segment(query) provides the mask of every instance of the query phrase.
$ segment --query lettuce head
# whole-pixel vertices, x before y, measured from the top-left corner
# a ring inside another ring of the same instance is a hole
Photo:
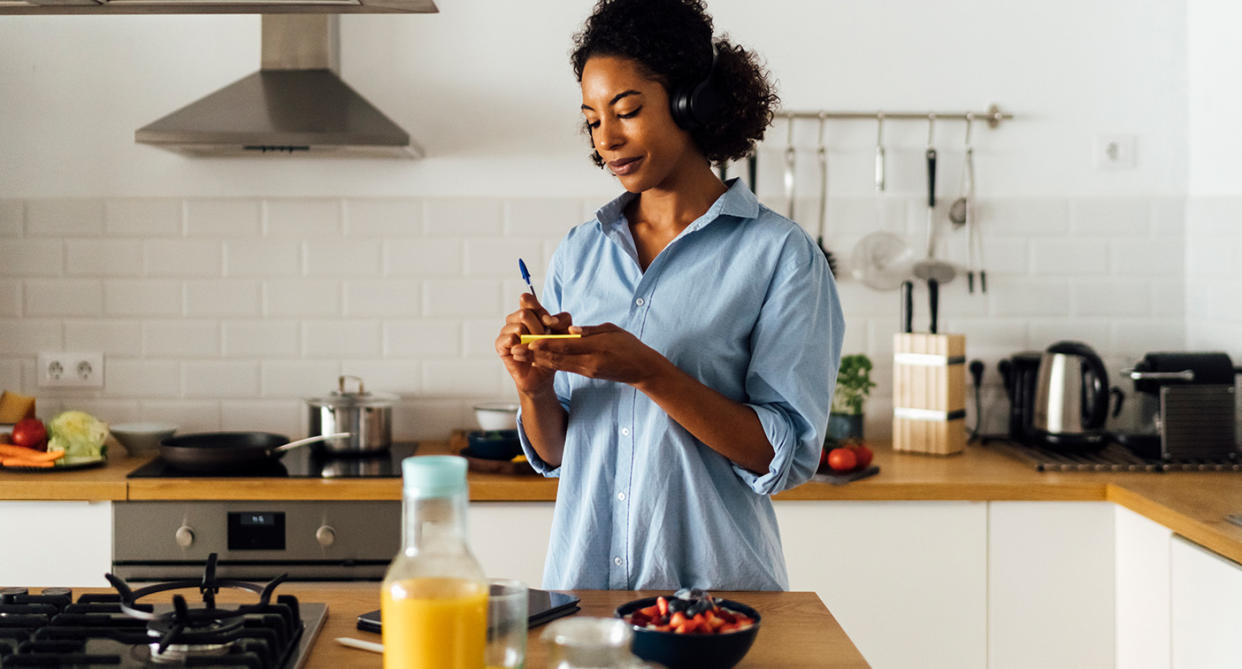
[[[105,441],[109,433],[108,425],[89,414],[81,411],[67,411],[59,414],[48,423],[50,435],[47,451],[64,451],[66,457],[96,458],[103,456],[105,449]]]

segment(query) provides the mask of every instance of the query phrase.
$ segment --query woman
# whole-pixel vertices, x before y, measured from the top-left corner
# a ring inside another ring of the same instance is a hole
[[[600,0],[575,42],[572,63],[582,91],[582,109],[596,164],[607,167],[627,191],[565,237],[551,259],[540,302],[526,292],[496,339],[496,347],[520,394],[519,428],[525,454],[538,472],[561,477],[543,586],[556,589],[786,589],[788,581],[770,494],[804,483],[815,471],[827,421],[844,327],[833,279],[821,250],[799,226],[763,207],[741,181],[720,182],[710,163],[742,158],[769,125],[777,98],[752,54],[722,39],[712,42],[712,24],[700,0]],[[574,333],[581,339],[548,339],[520,345],[519,334]]]

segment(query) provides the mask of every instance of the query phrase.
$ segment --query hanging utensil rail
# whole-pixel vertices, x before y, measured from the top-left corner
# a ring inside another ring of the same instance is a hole
[[[929,111],[925,112],[855,111],[778,111],[773,115],[777,118],[860,120],[915,120],[924,121],[933,116],[937,121],[956,120],[965,121],[969,119],[986,122],[989,128],[997,128],[1001,121],[1013,120],[1013,114],[1001,111],[997,104],[992,104],[985,112],[951,112]]]

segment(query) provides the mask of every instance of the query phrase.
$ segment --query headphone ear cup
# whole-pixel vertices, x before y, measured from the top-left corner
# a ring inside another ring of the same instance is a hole
[[[684,130],[694,130],[699,126],[692,109],[692,92],[683,86],[672,93],[670,100],[670,110],[676,125]]]

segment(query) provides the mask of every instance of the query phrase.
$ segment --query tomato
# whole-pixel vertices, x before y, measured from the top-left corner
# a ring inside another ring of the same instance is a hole
[[[41,451],[46,451],[47,433],[44,424],[36,418],[23,418],[15,424],[12,431],[11,438],[14,445],[26,447]]]
[[[868,467],[871,463],[873,459],[873,451],[864,444],[860,443],[852,448],[857,460],[857,467],[861,469]]]
[[[828,457],[828,464],[835,472],[847,472],[855,469],[858,463],[857,458],[854,452],[847,448],[836,448],[830,451]]]

